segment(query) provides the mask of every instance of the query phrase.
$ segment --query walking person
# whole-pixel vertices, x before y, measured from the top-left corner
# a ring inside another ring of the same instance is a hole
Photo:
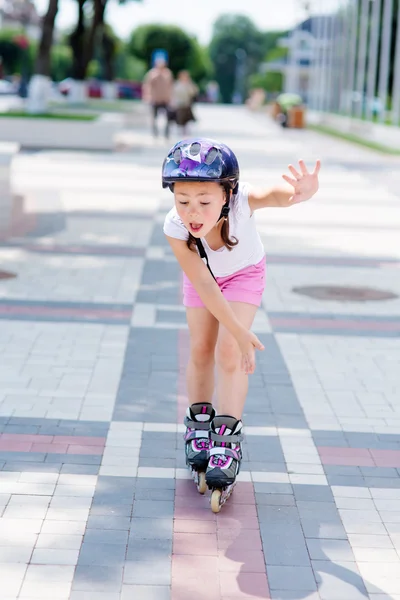
[[[152,113],[152,130],[154,137],[158,137],[158,120],[159,114],[163,113],[165,117],[165,122],[164,135],[167,140],[169,137],[169,129],[170,125],[169,112],[169,106],[171,102],[172,89],[173,85],[173,76],[171,71],[168,67],[165,59],[159,56],[155,61],[154,67],[149,70],[146,74],[143,81],[143,99],[150,104]]]
[[[187,135],[187,126],[190,121],[195,121],[195,117],[193,113],[193,106],[194,100],[199,91],[198,87],[192,80],[188,71],[183,70],[178,73],[177,79],[173,85],[171,103],[170,107],[171,111],[171,115],[181,130],[182,135]]]

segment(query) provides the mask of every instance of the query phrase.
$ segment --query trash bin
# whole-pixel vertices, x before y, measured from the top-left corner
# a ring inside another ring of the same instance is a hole
[[[288,127],[293,128],[297,128],[301,129],[305,127],[305,109],[304,104],[300,106],[295,106],[291,108],[288,112]]]

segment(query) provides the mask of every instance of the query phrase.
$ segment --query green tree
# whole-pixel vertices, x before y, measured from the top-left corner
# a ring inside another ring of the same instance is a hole
[[[98,31],[96,42],[93,52],[93,56],[88,66],[85,67],[85,73],[88,77],[90,69],[90,74],[106,81],[113,81],[116,76],[116,70],[117,56],[123,45],[121,41],[110,26],[105,23]],[[97,62],[96,74],[93,75],[93,64]]]
[[[147,65],[144,61],[135,57],[130,54],[126,44],[121,43],[116,55],[115,60],[116,77],[119,79],[135,81],[141,81],[146,73]]]
[[[219,84],[223,102],[230,103],[234,93],[239,73],[242,80],[242,93],[246,94],[246,80],[248,75],[256,71],[259,64],[265,53],[265,40],[262,33],[247,16],[226,14],[219,17],[213,26],[213,34],[209,50],[215,73],[215,77]],[[238,64],[242,55],[243,65]],[[243,68],[244,72],[239,72],[239,67]]]
[[[265,62],[282,61],[287,57],[289,53],[289,49],[285,47],[275,46],[277,47],[270,49],[265,58]]]
[[[51,61],[50,54],[53,41],[55,22],[59,7],[58,0],[49,0],[48,9],[42,20],[42,31],[36,58],[35,71],[36,74],[48,77],[50,74],[51,66]]]
[[[72,49],[73,55],[72,78],[82,81],[87,77],[88,73],[89,64],[94,60],[99,62],[101,66],[99,75],[110,81],[114,77],[115,69],[115,60],[118,53],[118,39],[107,24],[105,20],[106,9],[110,0],[77,0],[78,16],[76,27],[70,35],[69,40]],[[130,0],[118,0],[119,4],[125,4]],[[142,0],[132,0],[139,2]]]
[[[0,56],[2,59],[3,66],[6,74],[9,75],[19,72],[21,72],[24,49],[18,41],[23,32],[19,29],[11,29],[5,29],[0,32]]]
[[[250,88],[260,88],[269,93],[278,93],[283,90],[284,78],[283,73],[279,71],[268,70],[267,72],[259,72],[251,74],[248,80],[248,84]],[[276,34],[274,47],[272,43],[274,38],[271,38],[271,43],[265,57],[265,61],[266,63],[270,62],[281,61],[287,57],[289,48],[277,46],[276,43],[279,38],[283,34]]]
[[[276,48],[279,48],[278,44],[278,40],[283,37],[287,36],[288,32],[286,31],[267,31],[262,34],[263,37],[264,51],[265,56],[268,56],[269,52],[270,52]]]
[[[75,79],[81,81],[85,79],[88,63],[85,50],[85,46],[87,38],[87,30],[85,8],[87,5],[86,0],[77,0],[78,17],[76,25],[74,29],[67,39],[71,48],[72,56],[71,76]]]
[[[270,71],[266,73],[255,73],[249,77],[249,88],[260,88],[264,90],[269,93],[277,93],[282,92],[283,88],[283,74],[279,72]]]
[[[129,50],[132,55],[144,61],[149,69],[151,62],[151,58],[154,50],[162,48],[168,52],[169,56],[169,65],[172,71],[175,75],[181,70],[186,69],[190,71],[193,79],[199,82],[207,76],[211,69],[211,66],[207,56],[207,52],[199,46],[197,40],[189,35],[180,28],[173,25],[167,25],[151,24],[138,27],[132,34],[128,44]]]
[[[71,48],[65,44],[57,44],[52,47],[51,52],[51,76],[52,80],[56,81],[60,81],[70,76],[72,68],[72,60],[73,60]]]
[[[202,87],[208,81],[213,77],[213,67],[207,47],[202,46],[198,43],[197,39],[193,38],[193,53],[188,68],[191,73],[192,78]]]

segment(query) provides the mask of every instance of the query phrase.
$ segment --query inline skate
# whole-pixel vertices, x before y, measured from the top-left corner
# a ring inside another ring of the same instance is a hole
[[[231,495],[236,483],[236,476],[238,475],[242,458],[241,443],[243,439],[242,431],[243,423],[234,417],[221,415],[214,418],[210,425],[210,430],[209,459],[205,477],[207,486],[211,491],[211,508],[214,513],[218,513],[223,505]]]
[[[196,403],[188,407],[184,421],[187,430],[184,436],[185,444],[186,465],[190,468],[192,476],[196,484],[199,493],[204,494],[207,489],[205,474],[207,468],[209,456],[209,433],[210,423],[215,416],[215,411],[213,407],[210,403]]]

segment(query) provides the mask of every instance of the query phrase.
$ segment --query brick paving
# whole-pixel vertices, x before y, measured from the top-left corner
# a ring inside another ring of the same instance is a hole
[[[320,194],[314,201],[288,210],[265,210],[256,217],[267,250],[268,286],[253,328],[265,345],[252,378],[244,416],[246,431],[243,465],[236,490],[218,516],[210,511],[208,496],[200,497],[188,475],[183,459],[182,418],[186,405],[185,374],[188,346],[179,270],[162,235],[162,221],[173,199],[159,185],[160,166],[166,147],[160,142],[153,145],[146,131],[130,132],[131,147],[125,153],[23,152],[14,160],[13,185],[24,198],[22,225],[0,244],[2,268],[18,276],[0,282],[0,600],[138,600],[305,600],[400,600],[400,391],[398,372],[400,357],[400,298],[377,302],[341,302],[299,296],[293,288],[306,285],[349,285],[373,287],[400,295],[398,233],[400,210],[398,162],[304,131],[281,131],[263,117],[234,107],[199,108],[198,132],[222,138],[237,149],[244,178],[257,183],[276,183],[289,161],[323,159]]]

